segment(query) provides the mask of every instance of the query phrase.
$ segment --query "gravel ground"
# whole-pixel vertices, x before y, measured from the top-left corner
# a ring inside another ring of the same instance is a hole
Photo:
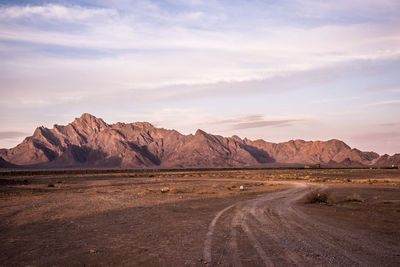
[[[314,170],[270,170],[249,171],[224,171],[181,173],[159,173],[132,175],[52,175],[9,177],[2,177],[0,185],[0,265],[5,266],[181,266],[219,265],[224,266],[320,265],[347,266],[400,266],[400,179],[399,172],[379,170]],[[305,204],[309,192],[327,193],[330,203]]]

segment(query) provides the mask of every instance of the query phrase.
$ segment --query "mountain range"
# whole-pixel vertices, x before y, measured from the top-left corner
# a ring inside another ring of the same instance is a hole
[[[16,147],[8,149],[0,149],[0,167],[7,168],[28,167],[35,168],[216,168],[298,166],[318,164],[322,166],[342,167],[361,166],[385,166],[398,165],[400,161],[400,154],[381,156],[374,152],[364,152],[350,147],[342,141],[335,139],[327,141],[311,141],[295,140],[279,143],[273,143],[262,140],[253,141],[246,138],[242,139],[238,136],[226,137],[210,134],[198,129],[195,134],[184,135],[174,130],[158,128],[147,122],[123,123],[108,124],[101,119],[86,113],[66,126],[56,125],[51,129],[42,126],[37,128],[32,136],[28,137]]]

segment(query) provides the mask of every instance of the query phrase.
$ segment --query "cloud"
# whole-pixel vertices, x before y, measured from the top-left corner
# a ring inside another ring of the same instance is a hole
[[[164,9],[148,10],[139,6],[129,15],[115,9],[95,8],[76,6],[66,6],[50,4],[41,6],[22,6],[0,7],[0,18],[4,18],[2,30],[0,37],[3,39],[53,45],[110,49],[174,49],[178,48],[195,49],[212,49],[222,51],[244,52],[265,55],[271,58],[284,59],[293,58],[298,53],[307,53],[309,57],[315,55],[311,60],[322,59],[318,53],[329,53],[330,57],[324,57],[324,60],[345,60],[351,58],[386,56],[397,53],[398,41],[392,34],[398,32],[398,24],[395,20],[383,25],[367,23],[352,25],[345,25],[335,24],[305,29],[301,27],[277,25],[272,28],[267,25],[260,25],[259,32],[247,32],[232,28],[222,30],[217,27],[223,21],[228,23],[225,18],[233,15],[228,13],[220,14],[212,10],[208,12],[191,9],[172,13]],[[46,24],[39,24],[42,19],[48,20],[54,18],[74,25],[62,25],[57,29],[46,29]],[[376,44],[384,44],[392,49],[376,52]],[[35,23],[27,24],[24,17],[34,18]],[[370,42],[371,46],[366,46],[364,42]],[[77,24],[85,24],[84,28]]]
[[[325,129],[338,128],[345,123],[369,121],[371,117],[375,118],[374,124],[397,119],[383,111],[397,106],[400,62],[400,2],[392,0],[340,0],[336,2],[309,0],[279,1],[218,1],[182,0],[152,1],[148,0],[86,1],[71,2],[53,1],[58,4],[14,4],[22,1],[10,1],[0,6],[0,114],[20,112],[21,119],[7,129],[21,129],[41,120],[50,113],[55,117],[89,109],[96,114],[109,114],[110,121],[124,113],[135,114],[134,119],[156,121],[159,125],[189,132],[199,128],[229,135],[237,130],[239,134],[275,138],[290,138],[334,135]],[[299,114],[307,118],[313,114],[326,124],[318,130],[310,119],[305,126],[296,122],[302,119]],[[384,92],[385,101],[372,103],[381,109],[366,108],[368,103],[383,100],[375,94],[383,88],[395,88]],[[340,111],[343,116],[323,117],[333,111]],[[239,108],[250,115],[236,115]],[[293,125],[290,132],[282,127]],[[260,127],[270,127],[264,134]],[[354,108],[364,109],[355,115]]]
[[[285,15],[294,18],[302,19],[305,24],[307,23],[325,24],[334,22],[339,23],[350,23],[355,24],[370,20],[379,21],[386,21],[398,17],[400,7],[400,3],[395,0],[355,0],[349,1],[345,0],[329,1],[307,0],[293,0],[286,3],[281,15]]]
[[[382,101],[374,103],[369,104],[366,106],[377,106],[392,105],[396,105],[400,104],[400,100],[389,100],[385,101]]]
[[[23,6],[4,6],[0,8],[0,20],[4,20],[29,19],[39,19],[54,20],[54,19],[66,22],[72,22],[83,21],[95,18],[111,17],[116,15],[116,11],[110,9],[100,8],[86,8],[79,6],[66,6],[54,4],[47,4],[40,6],[29,6],[31,5]]]
[[[260,114],[249,114],[247,115],[243,115],[235,118],[219,120],[215,120],[210,122],[210,124],[230,124],[239,123],[247,121],[255,121],[262,120],[264,117],[264,115]]]
[[[214,10],[200,10],[196,7],[171,11],[148,1],[141,1],[128,13],[113,7],[99,8],[72,5],[0,6],[0,43],[0,62],[2,86],[12,94],[16,91],[50,91],[69,92],[74,88],[90,96],[106,91],[117,91],[121,94],[132,92],[140,97],[147,94],[151,99],[172,98],[178,95],[192,95],[201,92],[238,92],[247,87],[253,91],[280,90],[284,87],[296,88],[297,84],[289,81],[287,77],[297,76],[305,84],[316,70],[329,69],[335,73],[335,68],[353,62],[376,62],[400,57],[399,21],[394,20],[387,23],[332,24],[309,28],[305,28],[292,24],[271,26],[265,21],[252,31],[244,31],[231,21],[233,14],[230,8]],[[59,21],[56,27],[49,27],[54,20]],[[219,28],[225,22],[229,28]],[[148,88],[158,88],[154,94]],[[144,3],[150,3],[153,8],[148,8]]]
[[[242,115],[234,118],[228,119],[210,121],[209,124],[218,125],[228,125],[228,130],[240,130],[254,128],[260,128],[269,126],[274,127],[280,127],[289,126],[293,123],[304,119],[281,119],[269,120],[264,118],[266,117],[262,114],[248,114],[246,115]]]
[[[278,127],[278,126],[282,127],[285,126],[290,126],[292,122],[296,122],[298,120],[276,120],[272,121],[265,120],[261,121],[245,122],[244,122],[233,124],[231,129],[234,130],[244,129],[255,128],[259,128],[269,126],[273,126]]]
[[[388,127],[400,127],[400,122],[393,122],[391,123],[382,123],[378,124],[379,126]]]
[[[0,139],[11,139],[19,137],[27,136],[28,134],[23,132],[15,131],[0,131]]]

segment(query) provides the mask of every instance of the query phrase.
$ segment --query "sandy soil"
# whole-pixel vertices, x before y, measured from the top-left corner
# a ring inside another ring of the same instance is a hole
[[[0,181],[0,263],[5,266],[47,266],[51,265],[86,266],[199,266],[203,265],[242,266],[289,265],[400,266],[400,174],[399,170],[249,170],[239,171],[171,172],[92,175],[52,175],[2,177]],[[329,196],[329,203],[306,204],[307,195],[313,191],[326,192]],[[238,189],[243,184],[245,191]]]

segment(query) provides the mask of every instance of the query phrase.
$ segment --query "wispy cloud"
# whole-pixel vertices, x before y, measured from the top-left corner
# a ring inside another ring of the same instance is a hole
[[[379,126],[388,127],[400,127],[400,122],[392,122],[390,123],[382,123],[378,124]]]
[[[34,19],[59,20],[65,22],[72,22],[83,21],[95,18],[107,17],[111,17],[117,14],[115,10],[108,9],[102,8],[86,8],[79,6],[66,6],[54,4],[48,4],[40,6],[29,6],[31,5],[23,6],[2,6],[0,14],[0,20],[4,19],[8,20],[13,19]]]
[[[255,128],[259,128],[269,126],[281,127],[286,126],[290,126],[292,123],[298,121],[296,120],[276,120],[272,121],[264,120],[262,121],[244,122],[233,124],[231,129],[234,130],[244,129]]]
[[[250,121],[257,121],[262,120],[264,119],[264,115],[260,114],[246,114],[248,115],[243,115],[236,117],[228,119],[218,120],[210,121],[210,124],[233,124]]]
[[[229,130],[239,130],[255,128],[260,128],[269,126],[272,127],[279,127],[290,126],[294,123],[304,119],[265,119],[265,116],[261,114],[246,114],[248,115],[243,115],[229,119],[217,120],[211,121],[208,123],[212,124],[223,125],[227,125]]]
[[[12,138],[27,136],[28,134],[23,132],[15,131],[0,131],[0,139],[14,139]]]
[[[398,105],[400,53],[400,2],[396,0],[356,0],[320,1],[310,0],[276,1],[183,0],[171,1],[139,0],[135,1],[77,0],[71,1],[3,1],[0,7],[0,114],[13,114],[18,111],[22,119],[6,129],[22,129],[21,125],[29,125],[42,119],[44,113],[61,115],[89,111],[108,114],[111,121],[124,114],[137,120],[153,121],[164,127],[175,128],[189,134],[198,127],[217,133],[276,138],[297,138],[301,133],[304,138],[330,136],[329,127],[340,129],[346,123],[356,128],[363,122],[373,118],[372,124],[397,119],[386,111]],[[306,119],[307,128],[297,121],[313,114],[323,125],[319,128]],[[384,93],[384,101],[375,94],[381,88],[395,88]],[[248,115],[237,115],[238,108]],[[295,131],[288,132],[285,126],[291,126]],[[329,116],[330,112],[341,112],[336,116]],[[379,110],[367,107],[372,106],[380,106]]]
[[[344,0],[340,0],[333,2],[328,1],[300,0],[295,0],[292,4],[298,11],[298,15],[308,18],[321,19],[334,15],[339,18],[346,19],[353,18],[357,22],[361,19],[379,18],[383,20],[397,14],[400,7],[400,3],[395,0],[354,0],[350,1]],[[356,15],[354,12],[355,8],[357,11]]]
[[[377,106],[392,105],[398,105],[400,104],[400,100],[388,100],[386,101],[382,101],[369,104],[366,106]]]
[[[307,28],[292,24],[271,26],[265,21],[254,31],[244,31],[231,21],[235,13],[230,8],[213,10],[210,6],[205,10],[197,8],[201,3],[194,2],[189,9],[178,9],[173,12],[160,6],[158,2],[140,1],[130,13],[111,7],[87,7],[76,5],[49,4],[33,6],[0,6],[0,68],[4,71],[0,76],[4,88],[8,88],[10,93],[20,92],[25,98],[34,90],[68,92],[74,88],[89,95],[97,95],[101,92],[110,91],[122,93],[137,91],[149,93],[148,88],[171,87],[159,89],[152,97],[181,95],[212,91],[223,92],[230,87],[236,93],[246,86],[254,91],[279,90],[288,85],[286,78],[304,74],[303,81],[312,76],[312,72],[362,60],[367,61],[388,60],[400,57],[399,21],[393,20],[387,23],[331,24]],[[217,26],[225,23],[228,27],[223,28]],[[308,6],[319,5],[307,1]],[[293,83],[289,87],[295,88],[297,84]],[[25,76],[24,82],[20,81],[21,76]],[[258,8],[253,6],[252,12]]]

